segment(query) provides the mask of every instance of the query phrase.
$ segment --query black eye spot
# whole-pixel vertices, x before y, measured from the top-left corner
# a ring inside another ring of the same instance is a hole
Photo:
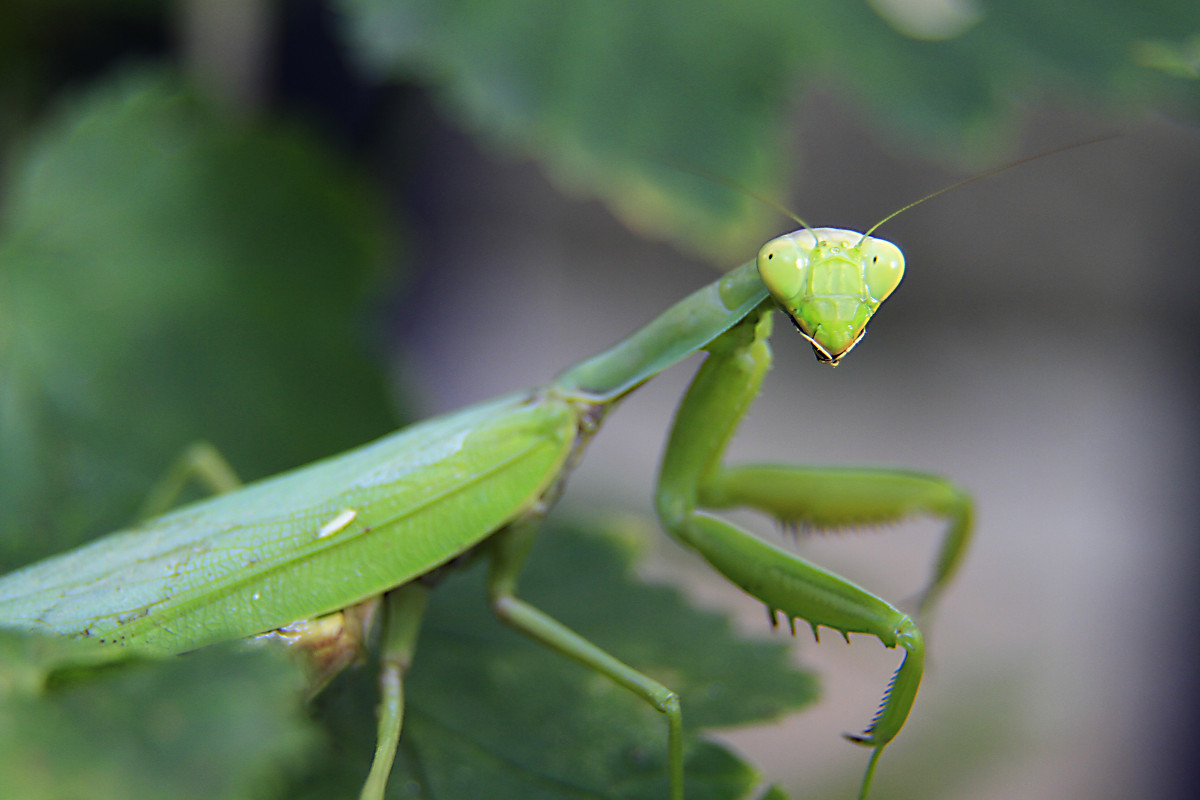
[[[773,253],[768,253],[768,257],[767,255],[768,260],[769,260],[773,259]]]

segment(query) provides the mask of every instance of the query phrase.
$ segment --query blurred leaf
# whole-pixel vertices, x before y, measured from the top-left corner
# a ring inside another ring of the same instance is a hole
[[[168,3],[163,0],[5,0],[0,6],[0,150],[6,155],[9,148],[28,127],[37,108],[46,103],[60,84],[96,70],[98,65],[121,54],[153,52],[166,44]]]
[[[289,130],[267,130],[223,119],[167,78],[139,73],[104,85],[69,105],[32,138],[13,173],[0,224],[0,509],[0,566],[46,554],[128,522],[137,503],[185,446],[201,438],[211,441],[249,478],[297,465],[379,435],[394,425],[383,378],[369,356],[362,312],[388,250],[378,203],[358,180],[309,140]]]
[[[1158,70],[1174,78],[1200,79],[1200,32],[1177,43],[1173,41],[1158,39],[1146,39],[1135,42],[1133,56],[1136,63],[1149,69]]]
[[[129,650],[0,630],[0,796],[26,798],[105,797],[342,797],[358,792],[374,750],[375,664],[343,674],[317,699],[315,713],[330,733],[319,747],[302,715],[302,678],[297,663],[273,647],[218,646],[169,659],[131,658]],[[666,719],[627,691],[504,627],[488,610],[482,568],[451,572],[434,593],[406,690],[406,728],[388,797],[659,798],[666,795]],[[521,595],[594,642],[680,693],[684,709],[688,795],[693,800],[760,797],[763,776],[729,750],[697,737],[699,729],[773,721],[814,701],[814,679],[791,666],[790,643],[748,640],[736,634],[723,616],[693,608],[672,588],[642,584],[632,573],[635,539],[598,528],[561,526],[546,532],[526,571]]]
[[[32,662],[61,670],[73,667],[72,679],[52,681],[40,692],[0,691],[0,797],[34,800],[87,797],[92,800],[154,798],[244,798],[270,796],[285,772],[296,768],[318,740],[303,712],[303,677],[297,663],[273,648],[250,651],[241,646],[216,647],[170,660],[130,660],[84,675],[86,663],[102,652],[127,656],[127,652],[0,630],[0,673],[8,672],[10,660],[26,669]],[[30,660],[30,650],[43,657]]]
[[[42,693],[48,685],[73,671],[84,671],[130,658],[130,652],[88,641],[79,641],[53,636],[34,635],[0,628],[0,697],[15,696],[36,696]]]
[[[31,137],[10,175],[0,237],[0,563],[28,560],[128,522],[133,511],[184,446],[201,437],[215,442],[248,478],[354,445],[393,426],[384,380],[369,355],[362,314],[388,249],[378,203],[364,185],[314,143],[290,130],[267,130],[223,119],[168,78],[146,73],[123,76],[78,99]],[[267,796],[316,740],[306,720],[298,669],[278,655],[219,648],[172,660],[125,662],[126,651],[5,633],[0,648],[0,797],[179,797],[230,798]]]
[[[630,2],[527,0],[499,3],[461,0],[341,0],[351,41],[362,61],[378,75],[430,82],[450,110],[482,138],[541,161],[563,184],[603,196],[635,229],[668,231],[691,245],[725,258],[738,256],[762,236],[747,220],[768,218],[761,207],[725,189],[713,189],[665,167],[674,165],[714,174],[777,197],[788,157],[781,146],[797,88],[836,86],[864,105],[877,129],[937,156],[993,147],[1009,136],[1016,103],[1035,103],[1049,96],[1072,98],[1089,112],[1158,109],[1195,119],[1200,115],[1200,90],[1139,57],[1146,41],[1171,40],[1200,32],[1200,4],[1165,0],[1024,0],[995,4],[920,4],[903,0],[761,0],[755,3],[642,1]]]
[[[451,574],[435,589],[406,688],[405,731],[389,791],[390,798],[514,797],[551,800],[582,797],[659,798],[666,796],[666,718],[624,689],[507,628],[488,609],[482,568]],[[814,701],[813,678],[790,667],[790,644],[748,640],[736,634],[723,616],[694,609],[672,588],[643,584],[632,575],[633,539],[579,525],[548,530],[539,539],[522,580],[520,595],[596,644],[680,693],[689,737],[686,747],[689,799],[757,797],[763,776],[725,748],[695,737],[700,728],[771,721]],[[348,775],[305,778],[294,787],[290,797],[327,797],[352,787],[368,770],[374,728],[363,724],[375,701],[368,671],[338,680],[318,701],[324,716],[334,721],[338,769]]]
[[[910,145],[922,140],[930,154],[947,145],[987,148],[1003,141],[1014,123],[1015,104],[1068,99],[1093,114],[1159,109],[1196,119],[1200,112],[1200,95],[1194,87],[1146,69],[1133,58],[1134,43],[1142,37],[1178,38],[1181,31],[1200,31],[1200,6],[1168,0],[1072,0],[1050,4],[1031,0],[1015,0],[1004,3],[980,3],[980,21],[963,29],[961,35],[942,41],[919,41],[900,34],[890,22],[859,3],[838,4],[841,14],[828,9],[815,12],[831,23],[827,61],[857,97],[867,101],[877,129],[899,127]],[[894,2],[898,7],[918,4]]]
[[[627,221],[646,232],[674,224],[714,245],[744,244],[747,224],[756,221],[750,237],[761,239],[762,207],[724,188],[707,186],[675,168],[704,169],[771,194],[781,187],[780,157],[797,70],[814,68],[804,34],[779,23],[789,4],[775,0],[747,5],[707,2],[565,3],[531,0],[503,3],[343,0],[351,39],[363,62],[376,74],[432,81],[452,111],[481,137],[521,153],[539,156],[561,183],[599,193],[616,203]]]

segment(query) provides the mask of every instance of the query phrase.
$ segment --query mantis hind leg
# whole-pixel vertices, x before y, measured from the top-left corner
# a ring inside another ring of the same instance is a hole
[[[889,686],[878,714],[863,733],[847,738],[874,749],[859,796],[866,797],[880,753],[901,729],[913,704],[923,673],[923,638],[914,621],[887,602],[838,575],[761,540],[741,528],[702,510],[743,506],[763,511],[786,524],[837,527],[897,520],[922,512],[942,516],[950,522],[922,607],[931,604],[959,564],[970,533],[971,505],[965,494],[941,478],[899,471],[823,469],[786,465],[725,468],[720,462],[728,441],[756,395],[771,361],[767,340],[771,330],[771,316],[764,310],[748,318],[708,345],[709,356],[696,375],[677,412],[662,464],[656,503],[665,527],[678,540],[695,550],[728,579],[767,605],[773,620],[778,613],[808,622],[815,634],[821,625],[844,634],[865,633],[876,636],[886,647],[903,647],[906,655]]]
[[[143,503],[138,515],[138,519],[148,519],[162,514],[171,509],[190,482],[195,481],[211,494],[220,495],[241,488],[242,482],[233,468],[216,447],[209,443],[201,441],[191,444],[183,451],[160,481],[153,487]]]
[[[541,611],[515,596],[516,581],[541,516],[535,513],[498,533],[490,541],[492,557],[488,583],[492,606],[498,616],[510,626],[555,651],[603,675],[641,698],[668,718],[668,763],[671,800],[683,800],[683,735],[681,710],[678,696],[672,691],[617,659]]]

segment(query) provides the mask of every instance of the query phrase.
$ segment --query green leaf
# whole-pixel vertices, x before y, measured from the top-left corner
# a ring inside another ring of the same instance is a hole
[[[753,2],[642,0],[634,2],[535,0],[341,0],[350,41],[364,63],[378,76],[428,82],[446,108],[482,139],[513,153],[538,158],[563,185],[603,197],[633,228],[665,232],[722,258],[740,258],[764,237],[749,221],[769,218],[762,207],[722,187],[707,186],[666,167],[674,165],[720,176],[769,196],[778,196],[788,157],[782,146],[798,92],[816,88],[839,93],[883,135],[941,158],[989,150],[1011,138],[1021,106],[1068,97],[1089,113],[1123,114],[1148,107],[1196,120],[1200,115],[1198,85],[1173,76],[1196,66],[1162,45],[1200,33],[1200,4],[1167,0],[1077,0],[926,4],[893,0],[760,0]],[[850,172],[846,180],[867,182],[870,177]]]
[[[218,647],[167,660],[127,659],[127,652],[59,639],[52,640],[0,630],[0,676],[37,666],[46,671],[47,683],[36,692],[0,689],[0,796],[33,800],[85,797],[95,800],[137,800],[141,798],[244,798],[270,796],[288,771],[296,769],[318,741],[316,731],[303,713],[303,675],[298,663],[273,648],[250,651],[242,645]]]
[[[660,798],[666,796],[666,719],[626,690],[501,625],[487,607],[482,568],[449,574],[434,592],[406,689],[406,719],[400,754],[390,784],[390,798],[518,797],[523,798]],[[544,531],[533,551],[518,594],[587,638],[680,694],[687,731],[687,791],[689,800],[756,797],[763,777],[731,752],[697,737],[700,728],[769,722],[814,700],[814,679],[790,666],[790,643],[751,641],[736,634],[725,617],[693,608],[672,588],[645,584],[632,575],[633,539],[620,533],[575,524]],[[350,771],[366,775],[372,744],[361,715],[370,714],[373,692],[360,675],[337,681],[319,702],[328,718],[338,721],[332,738],[342,746],[339,758],[358,761]],[[306,780],[294,787],[298,797],[328,796],[336,785]]]
[[[12,630],[0,629],[0,697],[19,696],[33,697],[42,693],[47,687],[73,671],[85,671],[130,658],[130,652],[92,642],[72,640],[60,637],[34,635]]]
[[[370,358],[363,311],[389,249],[378,201],[349,170],[300,134],[226,120],[167,77],[141,72],[107,83],[72,102],[33,136],[12,169],[0,230],[0,509],[0,566],[11,566],[127,524],[151,485],[190,443],[208,439],[248,478],[281,470],[369,439],[393,427],[393,415],[382,374]]]
[[[302,134],[225,118],[169,77],[144,72],[122,75],[76,99],[32,136],[11,171],[0,229],[0,534],[0,563],[16,564],[124,525],[185,446],[201,438],[212,441],[248,479],[360,443],[394,426],[392,409],[363,318],[389,248],[379,201],[351,171]],[[230,798],[275,796],[283,774],[308,766],[316,734],[306,720],[298,667],[272,652],[247,654],[229,646],[165,661],[126,661],[126,651],[5,634],[0,649],[0,797]]]
[[[1148,69],[1158,70],[1174,78],[1200,79],[1200,32],[1184,39],[1177,41],[1150,38],[1139,40],[1134,43],[1134,59],[1136,63]]]
[[[645,232],[672,226],[713,246],[743,251],[746,242],[764,239],[762,207],[743,196],[680,172],[679,168],[715,173],[771,194],[781,187],[780,148],[789,119],[795,71],[814,67],[804,34],[779,23],[790,3],[773,0],[746,5],[714,2],[563,3],[552,0],[520,0],[504,3],[344,0],[350,38],[363,63],[378,75],[431,81],[452,113],[483,138],[510,151],[538,156],[565,187],[585,188],[611,200],[626,220]]]

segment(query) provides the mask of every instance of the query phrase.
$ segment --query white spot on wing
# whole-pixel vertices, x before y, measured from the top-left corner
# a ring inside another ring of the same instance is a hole
[[[344,509],[323,525],[317,532],[317,538],[324,538],[334,534],[346,528],[357,515],[358,512],[354,509]]]

